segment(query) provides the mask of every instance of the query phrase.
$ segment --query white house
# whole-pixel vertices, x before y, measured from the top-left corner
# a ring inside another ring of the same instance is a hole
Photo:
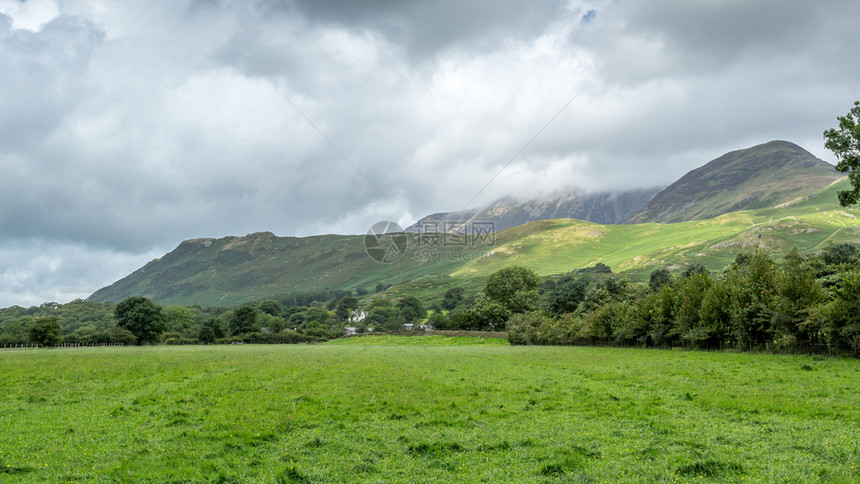
[[[367,316],[367,312],[366,311],[362,311],[354,310],[348,320],[350,322],[355,323],[363,321]]]

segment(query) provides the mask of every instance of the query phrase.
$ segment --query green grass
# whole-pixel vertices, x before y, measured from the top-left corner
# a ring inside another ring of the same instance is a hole
[[[455,336],[455,337],[439,335],[411,336],[369,335],[365,335],[360,337],[353,337],[333,340],[323,343],[327,345],[348,346],[461,346],[483,345],[504,346],[509,346],[507,338],[482,338]]]
[[[352,338],[325,345],[153,347],[0,352],[0,482],[734,482],[860,482],[860,384],[857,361],[798,356],[567,347],[515,347],[487,344],[442,344],[444,339],[408,339]]]

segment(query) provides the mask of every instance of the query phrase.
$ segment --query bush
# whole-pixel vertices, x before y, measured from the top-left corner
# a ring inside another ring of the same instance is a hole
[[[16,335],[8,333],[0,333],[0,346],[14,346],[26,344],[28,343],[25,337],[21,335]]]
[[[110,334],[106,331],[100,331],[96,330],[91,327],[83,327],[65,337],[64,340],[66,343],[87,345],[106,344],[111,342]],[[137,338],[135,338],[135,343],[137,342]]]
[[[258,333],[258,332],[242,335],[242,340],[247,343],[266,344],[295,344],[321,341],[327,338],[318,338],[311,335],[290,331],[285,331],[280,333]]]
[[[28,329],[28,337],[30,343],[42,346],[57,346],[62,340],[61,328],[58,319],[54,317],[38,317],[29,322]]]
[[[167,332],[162,335],[162,343],[169,345],[188,345],[200,343],[198,339],[197,339],[178,332]]]
[[[131,332],[123,328],[115,327],[110,333],[109,337],[111,342],[124,345],[133,345],[136,343],[137,339]]]
[[[513,345],[547,344],[547,341],[538,334],[540,329],[549,325],[551,319],[537,312],[529,312],[515,315],[508,320],[507,325],[507,329],[509,342]]]
[[[583,268],[576,270],[576,273],[590,273],[605,274],[609,274],[613,272],[610,267],[602,263],[597,262],[594,266]]]
[[[207,325],[202,327],[199,332],[198,336],[198,340],[202,343],[212,343],[216,341],[217,337],[212,327]]]

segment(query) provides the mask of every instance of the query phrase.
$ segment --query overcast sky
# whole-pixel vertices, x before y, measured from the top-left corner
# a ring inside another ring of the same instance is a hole
[[[480,192],[472,207],[506,195],[525,195],[573,186],[591,191],[664,185],[725,152],[776,139],[792,140],[829,162],[821,134],[860,97],[860,65],[855,43],[860,5],[856,0],[584,1],[445,0],[413,2],[399,0],[117,1],[0,0],[0,306],[63,302],[86,296],[172,249],[184,239],[271,231],[279,235],[364,232],[376,221],[388,219],[406,225],[429,213],[461,209]],[[540,135],[482,192],[483,187],[540,131]]]

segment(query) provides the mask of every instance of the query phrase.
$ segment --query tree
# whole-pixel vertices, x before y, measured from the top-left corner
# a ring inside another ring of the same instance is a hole
[[[328,330],[325,325],[317,321],[312,321],[307,324],[305,330],[305,334],[312,337],[323,339],[327,339],[329,335]]]
[[[188,308],[176,305],[167,307],[164,311],[166,327],[172,331],[179,332],[187,332],[193,328],[195,315],[194,311]]]
[[[853,244],[847,243],[841,243],[839,244],[830,244],[822,251],[821,256],[824,262],[829,265],[851,264],[857,260],[857,249]]]
[[[221,320],[217,317],[212,316],[203,322],[198,337],[203,334],[203,329],[208,327],[213,336],[213,340],[224,337],[226,335]],[[207,336],[209,333],[207,330]]]
[[[846,116],[837,117],[839,124],[838,129],[830,129],[824,132],[825,147],[834,152],[838,160],[836,167],[837,171],[848,174],[852,189],[838,192],[839,201],[842,206],[847,206],[858,203],[860,199],[860,101],[856,101],[853,107]]]
[[[697,344],[706,336],[700,321],[701,308],[705,297],[713,282],[707,271],[683,277],[674,285],[675,295],[675,304],[673,310],[674,319],[673,324],[674,328],[669,334],[673,337],[678,337],[690,344]]]
[[[230,328],[231,334],[235,336],[238,335],[253,332],[257,330],[257,320],[258,316],[257,311],[252,305],[247,303],[242,305],[235,311],[233,316],[230,321]]]
[[[720,347],[724,344],[733,343],[731,322],[732,314],[731,288],[722,280],[718,279],[710,286],[703,299],[700,310],[700,331],[697,342],[700,346],[713,348]]]
[[[166,330],[165,317],[162,308],[148,299],[138,296],[134,296],[126,299],[116,306],[114,315],[117,326],[131,332],[137,339],[137,344],[143,344],[158,341],[159,335]]]
[[[598,262],[594,266],[577,269],[575,273],[585,274],[590,273],[605,274],[609,274],[613,272],[610,267],[602,263]]]
[[[451,310],[455,309],[464,299],[464,289],[461,287],[453,287],[455,288],[448,289],[444,295],[442,303],[442,306],[444,309]]]
[[[28,328],[29,342],[42,346],[57,346],[62,340],[61,328],[57,317],[40,317],[32,320]]]
[[[385,284],[380,282],[376,285],[374,293],[379,293],[384,291],[391,287],[391,284]]]
[[[811,340],[810,335],[801,330],[802,324],[808,317],[810,308],[816,307],[827,299],[826,294],[821,286],[804,264],[798,250],[795,246],[785,256],[777,274],[777,290],[773,308],[771,325],[775,343],[784,349],[792,349],[796,346],[805,346]]]
[[[577,280],[568,280],[557,285],[547,294],[545,303],[548,310],[555,315],[560,315],[566,313],[572,313],[576,311],[580,303],[584,300],[588,287],[588,281],[583,279]]]
[[[507,323],[508,337],[510,344],[514,345],[547,344],[548,342],[544,341],[537,337],[537,333],[552,323],[552,320],[538,312],[529,312],[513,316]]]
[[[348,320],[351,315],[354,311],[358,309],[358,299],[352,296],[344,296],[338,303],[335,309],[335,313],[340,319],[345,321]]]
[[[266,328],[272,333],[280,333],[285,327],[286,323],[284,319],[280,317],[271,315],[267,313],[263,313],[259,315],[258,321],[261,328]]]
[[[376,304],[377,300],[374,303],[363,323],[369,327],[373,327],[377,331],[383,330],[390,331],[402,330],[406,321],[401,311],[388,303],[387,305],[383,304]]]
[[[504,306],[501,302],[491,299],[485,297],[478,300],[473,310],[473,316],[476,327],[474,329],[485,331],[504,331],[507,320],[512,316],[512,312]],[[525,292],[518,292],[517,295],[525,294]],[[520,306],[522,302],[518,302],[514,304]],[[522,311],[517,314],[520,314],[527,311]]]
[[[487,277],[484,294],[490,299],[499,303],[507,310],[515,314],[530,311],[537,309],[539,297],[537,290],[539,279],[536,273],[524,267],[515,266],[501,269]]]
[[[731,294],[733,336],[746,348],[764,347],[771,338],[772,304],[777,287],[777,271],[776,265],[765,251],[759,250],[751,254],[737,254],[735,262],[726,273],[725,280],[729,287]]]
[[[414,323],[426,316],[426,310],[420,300],[413,296],[406,296],[397,303],[398,308],[407,322],[410,323]]]
[[[270,299],[262,301],[259,305],[259,310],[263,313],[273,316],[280,317],[283,310],[281,304],[276,301]]]
[[[434,310],[428,319],[428,324],[434,329],[439,330],[443,330],[448,329],[449,323],[448,318],[440,311],[436,311]]]
[[[706,274],[709,272],[706,267],[702,264],[698,263],[694,263],[688,265],[685,270],[682,274],[681,278],[686,278],[694,276],[701,274]]]
[[[204,326],[199,330],[198,338],[201,343],[213,343],[216,339],[215,333],[212,327],[208,326]]]
[[[673,278],[669,270],[665,268],[660,268],[653,271],[650,275],[649,286],[652,291],[656,292],[662,287],[666,285],[671,285],[673,282]]]

